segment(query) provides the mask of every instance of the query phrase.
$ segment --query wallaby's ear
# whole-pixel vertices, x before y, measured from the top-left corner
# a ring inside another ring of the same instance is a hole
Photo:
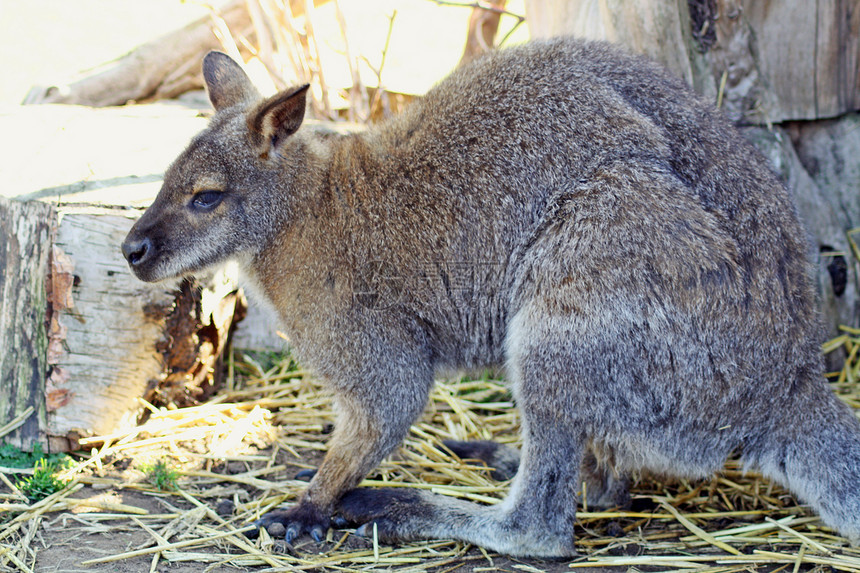
[[[243,102],[253,102],[260,98],[259,93],[253,85],[245,72],[237,63],[224,53],[212,51],[205,56],[203,63],[203,74],[210,100],[216,112]]]
[[[250,130],[260,136],[262,144],[266,146],[265,152],[276,147],[290,135],[296,132],[302,123],[306,108],[306,100],[309,83],[295,89],[282,92],[261,103],[248,117],[248,123]]]

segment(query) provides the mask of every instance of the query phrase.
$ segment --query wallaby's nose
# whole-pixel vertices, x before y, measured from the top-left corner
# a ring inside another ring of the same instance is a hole
[[[132,267],[137,266],[146,260],[152,252],[152,241],[147,237],[137,240],[126,239],[123,243],[121,248],[124,256]]]

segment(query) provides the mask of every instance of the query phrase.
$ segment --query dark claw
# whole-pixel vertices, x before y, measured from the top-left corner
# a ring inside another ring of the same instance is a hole
[[[304,469],[299,471],[295,474],[294,479],[301,480],[307,479],[308,481],[313,478],[316,474],[318,470],[312,469]]]
[[[331,517],[331,523],[334,528],[339,529],[343,529],[348,528],[353,524],[347,520],[343,517],[339,515]]]
[[[286,530],[283,524],[279,522],[274,522],[276,523],[269,524],[266,529],[271,537],[276,538],[284,536]]]
[[[318,542],[322,541],[330,523],[328,516],[323,514],[311,504],[301,503],[285,510],[276,510],[266,514],[253,524],[259,529],[265,528],[273,538],[282,538],[290,546],[306,533]],[[253,538],[257,536],[258,532],[250,532],[249,537]]]

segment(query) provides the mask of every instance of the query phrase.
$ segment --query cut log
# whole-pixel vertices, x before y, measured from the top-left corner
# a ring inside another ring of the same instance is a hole
[[[0,194],[22,200],[37,199],[65,204],[77,203],[143,208],[150,204],[159,190],[163,171],[180,152],[194,134],[206,127],[207,121],[196,112],[174,104],[159,103],[144,105],[95,109],[78,106],[48,105],[0,109],[0,132],[18,134],[16,144],[5,151],[6,162],[19,168],[6,174]],[[276,333],[275,321],[265,311],[257,309],[252,304],[249,310],[252,318],[241,323],[236,333],[236,347],[272,351],[284,350],[284,341]],[[123,216],[132,216],[128,210],[122,210]],[[331,127],[340,129],[343,124],[335,124]]]
[[[142,397],[157,405],[186,405],[205,398],[216,379],[228,332],[240,315],[234,277],[208,282],[206,290],[178,281],[154,285],[139,282],[130,272],[118,248],[128,229],[157,193],[163,171],[193,135],[207,124],[196,112],[173,105],[155,105],[97,109],[74,106],[32,106],[0,110],[0,132],[20,134],[15,145],[6,150],[6,161],[20,168],[9,173],[0,192],[18,200],[0,199],[0,314],[0,342],[7,351],[0,354],[0,438],[28,448],[38,442],[55,451],[73,448],[77,437],[109,433],[138,420]],[[284,341],[256,319],[236,346],[283,350]],[[25,424],[3,435],[21,416]]]
[[[28,449],[40,442],[49,452],[76,449],[79,437],[112,433],[136,425],[145,408],[141,398],[153,400],[159,405],[189,405],[205,397],[218,382],[217,362],[225,347],[237,306],[243,306],[234,271],[217,273],[202,286],[182,281],[144,284],[131,275],[118,247],[140,211],[97,207],[51,207],[45,204],[2,201],[0,205],[3,223],[0,251],[25,263],[5,267],[1,318],[8,347],[18,349],[0,358],[1,427],[32,406],[33,413],[24,424],[4,438],[14,445]]]
[[[223,48],[215,33],[215,25],[212,17],[206,17],[139,47],[125,56],[107,64],[95,73],[79,79],[65,86],[34,87],[25,99],[25,104],[61,103],[98,107],[122,105],[126,103],[171,98],[193,89],[202,89],[203,83],[199,65],[207,51]],[[250,19],[244,0],[234,0],[222,8],[218,15],[230,30],[239,34],[250,34]]]

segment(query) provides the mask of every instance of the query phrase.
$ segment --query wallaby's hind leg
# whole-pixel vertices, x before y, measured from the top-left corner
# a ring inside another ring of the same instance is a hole
[[[817,512],[825,523],[834,528],[854,545],[860,544],[860,424],[852,411],[822,384],[821,391],[803,395],[803,402],[786,409],[784,419],[775,425],[776,429],[763,438],[764,444],[759,450],[744,456],[748,461],[758,464],[765,475],[784,485]]]
[[[607,509],[615,507],[622,508],[629,508],[631,502],[629,490],[629,479],[624,475],[619,475],[614,468],[600,462],[594,452],[589,449],[584,456],[581,468],[581,481],[584,485],[585,497],[589,508]]]
[[[475,459],[482,461],[491,469],[490,475],[494,480],[503,481],[513,478],[517,472],[520,461],[520,452],[515,448],[491,441],[485,440],[466,441],[444,440],[443,445],[462,460]]]
[[[626,508],[630,505],[629,482],[628,478],[617,473],[614,468],[605,463],[601,463],[593,451],[588,449],[583,458],[580,481],[584,484],[586,502],[589,508]],[[494,479],[501,481],[511,479],[517,472],[520,460],[520,452],[515,448],[491,441],[484,440],[468,441],[446,440],[442,444],[461,459],[475,459],[483,461],[491,469],[490,476]]]
[[[567,425],[546,417],[546,423],[525,423],[524,433],[525,439],[520,467],[514,479],[508,497],[499,505],[485,506],[423,491],[404,488],[356,489],[345,495],[338,507],[341,522],[363,525],[359,533],[371,533],[373,522],[381,539],[388,541],[434,538],[456,538],[510,555],[542,557],[559,557],[575,555],[573,529],[575,518],[579,463],[585,443],[584,437]]]

